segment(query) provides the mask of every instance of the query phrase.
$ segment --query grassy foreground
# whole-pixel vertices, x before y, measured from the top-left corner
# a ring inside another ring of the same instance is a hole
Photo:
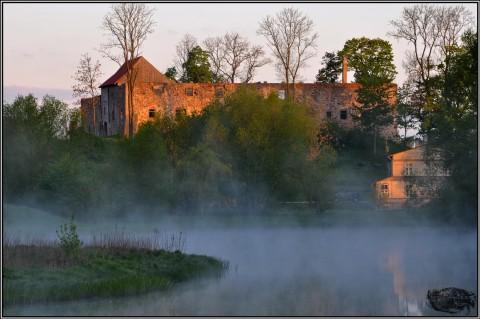
[[[3,288],[3,300],[4,306],[27,303],[71,300],[83,298],[121,296],[138,294],[157,289],[166,289],[177,283],[203,275],[220,275],[227,265],[216,259],[205,256],[184,254],[179,251],[152,250],[137,248],[110,249],[94,247],[83,247],[75,258],[67,258],[59,247],[50,245],[16,245],[4,247]]]

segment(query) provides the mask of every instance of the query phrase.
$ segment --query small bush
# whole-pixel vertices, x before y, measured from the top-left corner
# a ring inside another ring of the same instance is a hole
[[[59,230],[56,231],[58,239],[60,243],[60,246],[64,252],[68,257],[74,257],[78,256],[79,251],[83,243],[79,239],[77,231],[77,226],[75,225],[72,217],[69,223],[61,225]]]

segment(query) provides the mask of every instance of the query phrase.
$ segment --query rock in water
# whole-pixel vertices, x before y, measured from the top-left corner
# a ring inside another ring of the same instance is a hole
[[[433,309],[444,312],[451,313],[456,313],[466,308],[469,310],[475,306],[475,302],[476,298],[474,293],[463,289],[450,287],[437,290],[436,289],[428,290],[427,297]]]

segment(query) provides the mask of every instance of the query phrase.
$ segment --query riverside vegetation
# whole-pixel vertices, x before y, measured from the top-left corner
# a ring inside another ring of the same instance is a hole
[[[39,241],[24,243],[11,239],[4,240],[3,249],[3,301],[6,306],[29,303],[71,300],[82,298],[109,297],[139,294],[153,290],[167,289],[178,283],[201,276],[220,275],[227,266],[224,262],[210,257],[198,255],[188,255],[181,252],[184,240],[181,234],[167,239],[166,241],[157,235],[149,237],[140,237],[122,232],[107,233],[93,238],[92,242],[85,246],[79,241],[75,224],[71,222],[62,226],[58,234],[58,242]]]

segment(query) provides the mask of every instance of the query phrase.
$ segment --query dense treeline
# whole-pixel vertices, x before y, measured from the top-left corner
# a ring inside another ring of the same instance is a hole
[[[47,96],[39,106],[33,96],[19,97],[11,104],[4,104],[5,167],[4,192],[7,200],[29,198],[71,213],[99,208],[120,212],[135,208],[156,207],[185,210],[239,209],[249,211],[287,201],[314,201],[319,209],[328,206],[331,196],[328,180],[330,168],[335,162],[336,151],[328,144],[318,142],[318,126],[307,113],[307,107],[288,100],[282,100],[273,95],[267,98],[247,89],[242,89],[225,99],[224,103],[214,102],[201,113],[189,116],[178,112],[175,117],[161,117],[142,126],[132,139],[123,139],[119,137],[103,139],[84,133],[78,122],[78,113],[69,111],[66,104]]]
[[[357,92],[360,105],[354,106],[351,115],[357,125],[355,130],[345,131],[332,122],[317,123],[308,115],[306,106],[294,102],[295,92],[288,93],[286,101],[270,95],[266,100],[256,92],[243,89],[226,98],[225,103],[214,102],[199,114],[188,115],[180,113],[144,124],[135,135],[127,139],[120,137],[100,138],[86,134],[81,127],[80,114],[54,98],[46,96],[40,105],[33,96],[19,97],[12,103],[3,105],[4,161],[4,195],[7,200],[29,200],[56,207],[63,211],[87,211],[99,208],[114,212],[128,211],[133,208],[156,207],[183,210],[256,210],[285,202],[310,202],[320,209],[330,206],[335,182],[331,179],[339,162],[360,161],[374,164],[380,174],[370,181],[386,176],[385,155],[406,148],[408,143],[407,131],[412,130],[429,145],[443,151],[446,166],[452,175],[439,199],[430,206],[435,211],[455,212],[459,216],[475,216],[477,200],[478,41],[477,34],[469,30],[472,26],[472,14],[462,6],[436,6],[420,4],[404,8],[399,19],[392,22],[392,36],[407,41],[411,48],[404,63],[409,77],[399,90],[397,106],[391,107],[387,88],[393,83],[396,72],[391,44],[383,39],[355,38],[347,40],[342,50],[326,53],[317,76],[317,82],[334,83],[338,81],[342,58],[348,58],[350,71],[354,71],[355,81],[362,85]],[[252,46],[248,40],[235,32],[219,37],[206,39],[203,50],[193,37],[186,35],[177,48],[177,68],[169,68],[167,76],[189,82],[235,81],[239,76],[247,83],[254,77],[255,69],[268,63],[262,48]],[[290,8],[262,20],[259,31],[269,44],[287,17],[293,18],[291,23],[304,27],[306,32],[302,38],[293,33],[288,36],[290,42],[303,46],[307,53],[292,64],[281,64],[282,78],[286,84],[295,83],[298,69],[313,56],[317,38],[312,21],[296,9]],[[85,55],[75,76],[81,85],[73,88],[78,97],[96,95],[100,65]],[[403,132],[403,145],[384,140],[379,133],[381,128],[396,124]],[[140,8],[151,27],[151,13],[144,5],[123,4],[118,7],[126,12]],[[277,65],[284,55],[291,56],[291,51],[273,50]],[[233,64],[230,58],[235,48],[241,48],[240,60]],[[271,49],[283,48],[283,43],[277,43]]]
[[[460,216],[468,216],[473,218],[476,216],[478,195],[478,34],[468,31],[462,37],[462,45],[451,48],[451,53],[439,67],[440,73],[433,79],[435,91],[431,110],[426,116],[423,129],[431,144],[443,150],[444,158],[447,166],[451,173],[451,178],[439,199],[438,207],[444,210],[458,209]]]

